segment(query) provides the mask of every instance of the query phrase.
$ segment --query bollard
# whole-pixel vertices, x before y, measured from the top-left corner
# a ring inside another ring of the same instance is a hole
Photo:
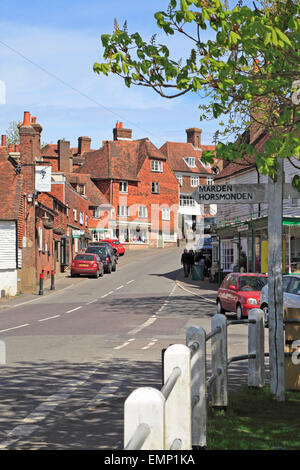
[[[44,291],[43,290],[43,283],[44,275],[42,274],[40,274],[40,282],[39,295],[43,295]]]
[[[181,450],[191,450],[192,446],[192,411],[191,388],[191,353],[189,348],[182,344],[174,344],[167,349],[164,356],[165,364],[164,364],[165,386],[169,377],[173,377],[174,372],[179,371],[180,373],[172,390],[166,399],[165,408],[165,437],[166,441],[165,448],[170,449],[175,439],[181,439]]]
[[[186,336],[186,343],[188,347],[196,343],[198,347],[192,355],[191,364],[191,375],[192,399],[195,403],[192,409],[192,445],[193,449],[203,448],[207,446],[206,432],[207,424],[207,399],[206,376],[206,333],[204,329],[198,326],[191,326],[187,329]]]
[[[250,309],[248,316],[249,320],[255,320],[255,324],[249,323],[248,330],[248,354],[250,355],[255,353],[255,358],[249,358],[248,365],[248,387],[263,387],[265,383],[264,380],[264,374],[265,370],[264,361],[264,314],[262,310],[258,309]]]
[[[133,391],[125,401],[124,412],[124,447],[133,450],[134,448],[138,450],[164,450],[165,432],[165,399],[160,391],[150,387],[142,387]]]
[[[212,332],[218,327],[220,327],[220,332],[212,337],[211,347],[212,349],[212,356],[211,365],[213,374],[219,371],[222,373],[218,374],[212,385],[212,407],[216,409],[226,409],[228,404],[228,389],[227,366],[227,320],[225,315],[217,314],[212,317]]]
[[[51,285],[50,290],[55,290],[55,273],[53,269],[51,272]]]

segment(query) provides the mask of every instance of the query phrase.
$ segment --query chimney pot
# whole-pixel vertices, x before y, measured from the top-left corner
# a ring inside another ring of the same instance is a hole
[[[2,147],[6,147],[6,135],[2,135],[1,138],[1,145]]]
[[[17,143],[15,146],[15,151],[16,153],[20,153],[20,147]]]
[[[117,128],[119,128],[119,122],[117,120],[116,127]]]
[[[30,126],[31,122],[30,121],[30,112],[26,111],[25,110],[24,115],[23,126]]]
[[[37,118],[36,117],[32,117],[31,120],[32,123],[35,124],[36,124],[36,120]]]
[[[8,146],[8,150],[9,152],[13,152],[14,150],[14,144],[12,143],[11,142]]]
[[[123,122],[120,122],[120,123],[119,127],[122,128],[123,128]]]

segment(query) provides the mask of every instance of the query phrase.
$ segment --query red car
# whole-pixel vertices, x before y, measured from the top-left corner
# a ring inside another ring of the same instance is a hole
[[[267,284],[268,277],[264,274],[250,273],[229,273],[224,279],[217,293],[217,313],[236,312],[237,319],[241,319],[243,317],[248,317],[248,311],[254,308],[259,308],[260,294],[261,289]]]
[[[125,247],[118,241],[120,240],[114,239],[104,239],[106,240],[101,240],[101,241],[110,243],[112,247],[116,249],[119,256],[123,256],[125,252]]]
[[[79,275],[92,275],[96,277],[103,276],[103,264],[100,258],[97,254],[93,253],[89,254],[81,253],[83,254],[77,254],[72,262],[71,269],[71,277]]]

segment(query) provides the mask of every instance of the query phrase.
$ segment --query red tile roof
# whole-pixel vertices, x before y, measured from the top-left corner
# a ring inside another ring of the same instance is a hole
[[[89,201],[89,205],[93,206],[108,205],[108,201],[104,195],[91,180],[91,175],[89,174],[70,173],[66,175],[67,180],[71,185],[78,184],[85,184],[85,194]]]
[[[213,145],[201,145],[201,149],[195,149],[192,144],[188,143],[180,142],[166,142],[160,149],[167,157],[170,165],[173,171],[187,172],[191,173],[200,173],[206,175],[211,173],[210,169],[206,168],[201,162],[200,160],[202,156],[202,151],[215,150],[216,147]],[[191,157],[195,159],[196,168],[190,167],[185,163],[184,158],[188,158],[186,157]]]
[[[85,162],[81,167],[75,170],[76,173],[89,173],[93,179],[101,178],[102,179],[124,179],[130,181],[138,181],[138,175],[146,158],[153,158],[165,161],[167,157],[146,138],[145,139],[130,141],[105,141],[103,145],[99,150],[85,153]]]

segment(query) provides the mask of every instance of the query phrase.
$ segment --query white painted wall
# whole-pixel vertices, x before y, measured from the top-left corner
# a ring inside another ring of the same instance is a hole
[[[16,221],[5,221],[1,220],[0,223],[0,296],[8,295],[12,296],[16,295],[17,291],[17,271],[16,238]]]

